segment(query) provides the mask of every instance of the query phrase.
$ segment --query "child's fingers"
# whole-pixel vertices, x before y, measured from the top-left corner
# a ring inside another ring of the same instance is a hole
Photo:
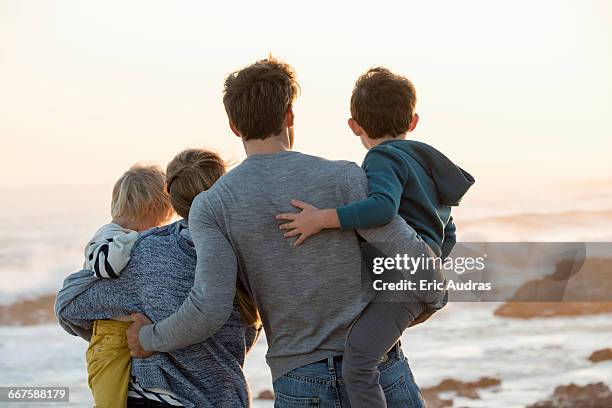
[[[287,222],[289,223],[284,223],[279,225],[279,229],[284,230],[290,230],[296,228],[296,226],[294,222]]]
[[[291,203],[294,207],[302,209],[302,210],[313,207],[313,206],[300,200],[294,199],[290,201],[292,202]]]
[[[296,219],[299,214],[295,213],[285,213],[283,214],[278,214],[275,218],[278,220],[288,220],[292,221]]]
[[[294,229],[284,234],[284,237],[288,238],[293,237],[302,233],[298,231],[300,230]]]
[[[294,246],[298,246],[302,244],[307,238],[308,237],[304,234],[300,234],[302,235],[294,242]]]

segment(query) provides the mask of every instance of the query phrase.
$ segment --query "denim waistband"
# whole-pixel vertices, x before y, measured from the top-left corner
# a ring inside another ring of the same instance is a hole
[[[401,347],[401,342],[398,341],[386,354],[383,359],[383,363],[389,360],[394,357],[400,359],[404,356]],[[312,364],[316,364],[327,363],[328,365],[342,362],[343,358],[343,355],[332,356],[321,360]]]
[[[327,387],[331,386],[335,387],[339,384],[343,384],[342,375],[342,360],[337,357],[331,356],[325,359],[303,366],[285,374],[280,378],[275,380],[275,383],[284,379],[294,380],[305,383],[323,386]],[[382,372],[393,366],[404,358],[399,341],[387,354],[384,361],[377,368]]]

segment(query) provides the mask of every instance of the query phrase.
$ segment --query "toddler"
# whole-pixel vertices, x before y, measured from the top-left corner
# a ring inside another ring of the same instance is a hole
[[[113,188],[111,206],[112,221],[99,229],[85,248],[85,257],[84,268],[92,271],[99,279],[118,278],[130,259],[131,250],[139,236],[139,232],[164,224],[171,218],[173,212],[165,186],[165,174],[159,167],[136,164],[122,175]],[[88,376],[88,383],[92,391],[95,406],[99,408],[126,407],[131,365],[131,358],[127,342],[126,331],[130,323],[129,316],[122,316],[107,320],[94,320],[92,337],[86,353]]]

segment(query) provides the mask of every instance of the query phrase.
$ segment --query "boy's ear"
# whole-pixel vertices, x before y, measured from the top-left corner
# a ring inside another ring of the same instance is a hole
[[[289,128],[293,127],[294,123],[294,114],[292,110],[292,105],[289,105],[288,109],[287,109],[285,121],[286,121],[286,127]]]
[[[238,130],[234,124],[230,121],[229,120],[229,125],[231,130],[234,134],[236,136],[240,138],[241,138],[241,136]]]
[[[408,130],[408,132],[412,132],[416,127],[419,121],[419,115],[416,113],[414,113],[410,124]]]
[[[362,136],[362,135],[364,132],[363,128],[361,127],[355,119],[351,118],[349,118],[348,121],[348,125],[352,131],[356,136]]]

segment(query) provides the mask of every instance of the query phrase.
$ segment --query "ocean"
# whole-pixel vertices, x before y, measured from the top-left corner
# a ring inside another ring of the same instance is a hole
[[[479,399],[452,395],[454,406],[500,408],[524,407],[550,395],[556,386],[569,383],[586,384],[602,381],[612,387],[612,361],[593,364],[587,358],[593,351],[612,346],[612,314],[541,318],[527,320],[497,317],[493,313],[499,304],[456,304],[450,305],[425,324],[406,330],[402,342],[417,381],[423,387],[434,386],[446,377],[469,382],[486,376],[502,380],[499,386],[479,390]],[[71,186],[67,187],[25,187],[0,189],[0,305],[7,306],[25,299],[34,299],[56,292],[65,276],[81,267],[83,246],[97,228],[108,221],[109,186]],[[603,181],[568,185],[549,185],[531,189],[507,188],[475,189],[454,213],[460,241],[597,241],[612,242],[612,181]],[[91,398],[87,387],[84,357],[86,342],[65,334],[56,324],[48,323],[27,326],[11,325],[0,326],[0,386],[70,386],[70,407],[91,406]],[[266,338],[260,340],[247,360],[246,373],[254,396],[272,388],[270,375],[265,362]],[[255,400],[254,407],[272,407],[271,401]]]

